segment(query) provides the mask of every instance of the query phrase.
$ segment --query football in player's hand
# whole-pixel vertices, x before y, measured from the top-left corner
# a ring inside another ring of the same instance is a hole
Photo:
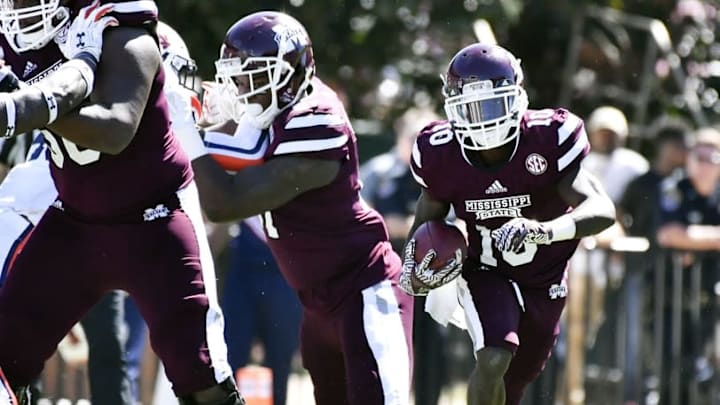
[[[467,243],[465,237],[459,228],[442,220],[433,220],[423,223],[415,232],[412,238],[416,241],[415,250],[415,259],[416,263],[420,263],[430,249],[434,249],[436,253],[434,260],[430,263],[429,268],[436,270],[446,265],[448,261],[454,258],[457,249],[461,249],[463,260],[467,254]]]

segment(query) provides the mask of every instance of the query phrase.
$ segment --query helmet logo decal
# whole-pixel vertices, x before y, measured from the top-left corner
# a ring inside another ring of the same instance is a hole
[[[525,165],[528,172],[532,174],[537,176],[543,174],[547,170],[548,164],[546,159],[541,155],[536,153],[532,153],[526,158]]]
[[[284,24],[277,24],[272,28],[275,33],[273,40],[278,44],[280,54],[286,54],[300,47],[308,45],[304,30],[300,27],[295,27]]]

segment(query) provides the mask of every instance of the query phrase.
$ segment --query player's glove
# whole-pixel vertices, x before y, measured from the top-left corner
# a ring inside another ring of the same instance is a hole
[[[5,93],[9,93],[19,89],[22,83],[9,66],[3,66],[0,70],[0,92]]]
[[[216,82],[208,81],[204,81],[202,84],[203,91],[202,116],[204,121],[210,125],[222,123],[232,120],[232,108],[230,105],[230,101],[233,97],[224,97],[219,86]]]
[[[552,232],[550,228],[544,224],[537,221],[525,218],[516,218],[509,221],[496,230],[492,231],[492,236],[495,242],[496,248],[501,251],[519,253],[522,249],[525,243],[546,244],[550,244],[552,239]]]
[[[102,51],[103,39],[103,33],[106,28],[110,26],[118,26],[118,20],[114,17],[106,15],[113,10],[114,4],[100,5],[100,0],[95,0],[89,5],[81,9],[79,13],[69,27],[65,36],[65,41],[59,44],[60,50],[67,59],[73,59],[82,53],[86,53],[93,57],[96,64],[100,61]]]
[[[429,268],[430,264],[436,257],[436,252],[432,249],[428,251],[420,263],[415,263],[415,240],[411,239],[407,244],[405,248],[403,266],[399,284],[400,288],[408,294],[416,296],[424,296],[428,294],[430,290],[446,284],[459,276],[462,270],[462,251],[458,248],[455,253],[455,257],[451,259],[441,269],[433,269]]]
[[[171,84],[165,87],[165,92],[168,103],[171,126],[176,137],[191,161],[208,153],[198,130],[194,117],[191,102],[191,96],[188,91],[183,88],[178,84]]]

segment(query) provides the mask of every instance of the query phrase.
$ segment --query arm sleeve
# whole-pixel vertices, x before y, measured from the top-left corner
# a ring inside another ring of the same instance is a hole
[[[353,136],[348,123],[342,116],[332,114],[311,114],[293,117],[288,120],[283,127],[274,127],[275,136],[270,147],[270,157],[289,155],[299,155],[312,158],[331,160],[343,160],[348,157]]]

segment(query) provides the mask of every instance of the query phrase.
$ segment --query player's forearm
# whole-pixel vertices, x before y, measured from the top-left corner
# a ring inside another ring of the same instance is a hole
[[[600,194],[588,198],[577,206],[573,211],[562,215],[554,219],[543,223],[544,227],[549,231],[550,241],[553,242],[575,239],[579,239],[588,236],[595,235],[612,226],[615,221],[615,210],[612,201],[604,195]]]
[[[276,181],[277,175],[269,164],[246,168],[241,172],[234,176],[227,173],[207,154],[191,161],[195,175],[195,180],[198,186],[201,204],[209,220],[213,222],[225,222],[234,221],[254,216],[278,207],[289,201],[298,194],[294,188],[281,186],[280,182]]]
[[[73,59],[63,65],[54,73],[47,78],[32,86],[25,87],[12,93],[2,94],[0,100],[0,136],[11,136],[44,127],[78,107],[86,97],[94,79],[94,65],[79,59]]]
[[[597,234],[608,228],[614,224],[616,214],[614,205],[610,199],[602,195],[595,195],[588,198],[567,215],[574,221],[576,229],[576,238],[580,238]]]
[[[418,200],[414,220],[410,228],[407,236],[407,240],[410,240],[419,226],[428,221],[438,219],[444,219],[448,214],[450,206],[448,204],[433,200],[423,189]]]
[[[78,145],[108,154],[117,154],[121,152],[127,147],[134,137],[137,127],[131,119],[126,119],[126,110],[122,108],[108,108],[100,104],[90,104],[79,108],[67,114],[48,127],[56,133]]]

